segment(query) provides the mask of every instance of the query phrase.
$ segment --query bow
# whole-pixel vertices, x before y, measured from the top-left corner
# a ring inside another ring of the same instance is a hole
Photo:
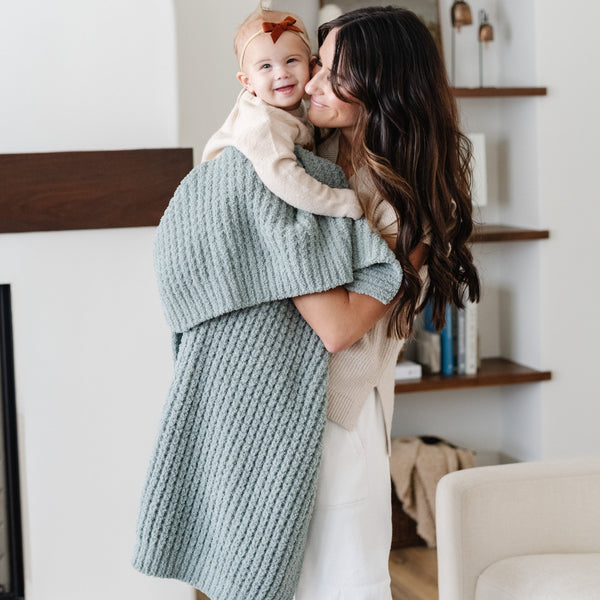
[[[282,33],[288,30],[302,33],[302,29],[294,25],[293,24],[297,21],[292,17],[288,15],[285,19],[278,23],[266,22],[262,23],[263,32],[267,33],[271,33],[273,43],[276,43]]]

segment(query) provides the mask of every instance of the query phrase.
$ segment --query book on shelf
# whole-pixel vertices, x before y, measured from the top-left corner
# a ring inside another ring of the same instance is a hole
[[[433,374],[441,373],[441,340],[439,332],[437,332],[433,323],[433,304],[430,300],[426,305],[423,313],[423,317],[417,330],[415,336],[417,361],[422,365],[423,369],[426,373]]]
[[[455,320],[456,324],[456,370],[457,374],[466,374],[466,349],[465,326],[465,309],[461,309],[457,308]]]
[[[396,364],[395,373],[395,381],[417,380],[422,378],[422,367],[419,363],[409,360],[402,360]]]
[[[423,313],[423,329],[429,332],[436,333],[436,328],[433,322],[433,302],[430,298],[425,306]]]
[[[478,369],[478,305],[467,299],[464,301],[465,330],[464,334],[465,338],[465,374],[472,375],[476,374]]]
[[[427,331],[425,328],[417,331],[415,336],[417,355],[417,362],[421,364],[423,369],[426,373],[435,374],[439,373],[441,369],[441,341],[439,333]]]
[[[477,320],[478,306],[467,298],[464,301],[464,308],[456,310],[457,334],[457,373],[471,375],[476,374],[478,369],[478,325]]]
[[[445,375],[450,375],[454,374],[454,359],[453,336],[452,304],[447,303],[445,310],[445,325],[440,333],[441,341],[441,372]]]

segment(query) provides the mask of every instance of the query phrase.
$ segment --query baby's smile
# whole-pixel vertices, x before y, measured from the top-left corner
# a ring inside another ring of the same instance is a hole
[[[295,90],[296,84],[287,84],[285,85],[280,87],[276,87],[275,90],[276,92],[284,94],[289,94],[293,92]]]

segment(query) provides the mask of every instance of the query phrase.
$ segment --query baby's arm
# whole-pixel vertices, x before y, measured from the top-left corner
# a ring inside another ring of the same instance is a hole
[[[295,208],[325,216],[360,218],[364,212],[355,193],[349,189],[335,189],[321,183],[310,175],[297,163],[294,151],[294,143],[299,137],[301,125],[292,117],[284,118],[277,123],[272,122],[254,123],[254,131],[243,136],[238,147],[251,161],[259,177],[271,192]]]

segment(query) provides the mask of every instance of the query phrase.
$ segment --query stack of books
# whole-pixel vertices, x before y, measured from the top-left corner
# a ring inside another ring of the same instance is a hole
[[[466,299],[464,308],[458,309],[449,303],[446,308],[446,323],[441,332],[437,332],[432,320],[433,307],[429,302],[425,309],[422,327],[418,329],[415,336],[416,344],[416,361],[422,365],[423,371],[433,374],[441,373],[445,375],[462,374],[472,375],[477,373],[479,360],[478,351],[478,326],[477,319],[478,305]]]

